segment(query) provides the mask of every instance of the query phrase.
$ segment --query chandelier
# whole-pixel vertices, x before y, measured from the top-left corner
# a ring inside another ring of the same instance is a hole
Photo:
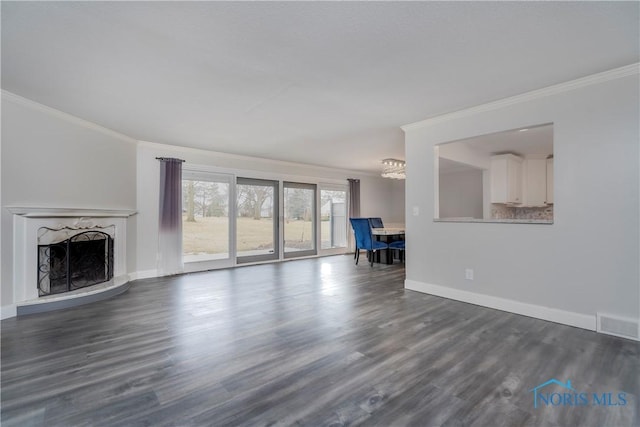
[[[398,179],[406,179],[405,166],[405,161],[394,159],[384,159],[382,162],[382,171],[381,176],[385,178]]]

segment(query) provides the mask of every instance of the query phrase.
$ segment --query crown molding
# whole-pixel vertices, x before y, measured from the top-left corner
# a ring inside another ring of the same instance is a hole
[[[131,143],[138,144],[136,139],[113,130],[64,112],[37,102],[23,97],[3,89],[2,92],[2,99],[29,108],[60,119],[87,129],[93,130],[114,138],[122,140]]]
[[[405,132],[420,129],[451,120],[474,115],[480,113],[499,109],[516,104],[546,97],[589,86],[625,77],[636,75],[640,72],[640,63],[635,63],[629,65],[569,81],[562,83],[531,91],[521,94],[472,107],[436,116],[417,122],[401,126],[401,129]]]

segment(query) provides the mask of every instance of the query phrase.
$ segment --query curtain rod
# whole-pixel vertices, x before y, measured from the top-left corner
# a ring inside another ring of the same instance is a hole
[[[156,157],[157,160],[164,161],[176,161],[185,162],[185,160],[176,158],[162,157]]]

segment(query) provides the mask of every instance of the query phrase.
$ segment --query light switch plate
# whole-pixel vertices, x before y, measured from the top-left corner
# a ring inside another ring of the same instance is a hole
[[[419,216],[419,208],[418,206],[414,206],[412,210],[413,216]]]

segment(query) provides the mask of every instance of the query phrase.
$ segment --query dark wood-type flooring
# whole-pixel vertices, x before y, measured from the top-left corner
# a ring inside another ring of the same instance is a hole
[[[404,265],[353,265],[353,255],[303,260],[136,281],[128,292],[109,300],[72,309],[2,320],[1,386],[2,426],[217,426],[240,425],[493,426],[638,426],[639,343],[402,289]],[[532,388],[552,378],[569,381],[578,392],[627,392],[627,406],[533,407]]]

